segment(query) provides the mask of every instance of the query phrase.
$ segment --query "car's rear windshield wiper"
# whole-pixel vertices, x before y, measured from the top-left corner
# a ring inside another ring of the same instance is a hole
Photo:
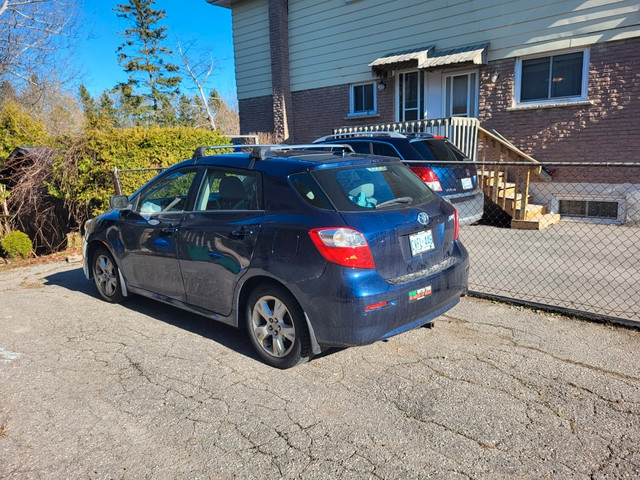
[[[413,202],[413,198],[409,196],[404,196],[406,197],[393,198],[395,199],[388,200],[375,205],[375,209],[381,208],[387,206],[399,204],[408,204]]]

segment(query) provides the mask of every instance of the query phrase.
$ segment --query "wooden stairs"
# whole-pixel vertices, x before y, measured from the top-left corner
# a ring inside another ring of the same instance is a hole
[[[550,181],[550,177],[542,170],[542,165],[534,159],[522,152],[495,132],[490,132],[478,126],[478,182],[482,187],[487,201],[496,206],[510,217],[510,227],[517,229],[533,229],[540,230],[560,221],[560,215],[548,213],[546,205],[533,204],[533,199],[529,192],[530,178],[534,176],[541,181]]]

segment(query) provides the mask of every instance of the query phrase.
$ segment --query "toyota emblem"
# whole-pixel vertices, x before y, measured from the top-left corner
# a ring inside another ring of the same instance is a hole
[[[423,225],[427,225],[429,221],[429,217],[426,213],[422,212],[420,212],[417,217],[418,222]]]

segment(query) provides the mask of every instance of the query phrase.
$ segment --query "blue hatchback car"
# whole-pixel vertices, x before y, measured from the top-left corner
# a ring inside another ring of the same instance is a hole
[[[251,343],[263,361],[277,368],[289,368],[328,348],[368,344],[426,324],[455,305],[467,288],[469,257],[458,237],[458,220],[455,208],[431,191],[399,159],[350,153],[350,147],[334,152],[300,147],[256,146],[251,153],[232,153],[206,156],[201,146],[194,157],[165,170],[130,197],[113,196],[110,211],[86,222],[83,246],[85,275],[94,282],[100,297],[114,303],[132,294],[147,296],[246,330]]]

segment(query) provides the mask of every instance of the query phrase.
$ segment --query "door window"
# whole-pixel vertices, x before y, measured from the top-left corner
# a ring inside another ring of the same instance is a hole
[[[215,168],[212,168],[207,170],[195,207],[195,211],[224,210],[257,210],[261,208],[258,192],[257,172],[238,172]]]
[[[423,110],[424,97],[423,88],[423,74],[418,71],[398,73],[398,93],[399,121],[406,121],[419,120],[424,117]]]
[[[165,212],[180,212],[185,210],[189,192],[196,174],[196,170],[181,170],[166,176],[153,184],[142,193],[138,202],[138,213],[149,214]]]
[[[445,116],[450,117],[454,116],[465,117],[473,117],[477,116],[477,76],[476,72],[469,72],[469,73],[450,75],[445,76]]]

